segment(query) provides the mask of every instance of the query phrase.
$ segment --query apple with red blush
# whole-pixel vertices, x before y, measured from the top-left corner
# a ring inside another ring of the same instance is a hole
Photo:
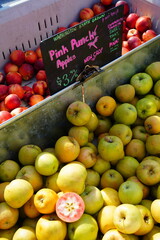
[[[36,80],[39,81],[47,81],[46,71],[44,70],[39,70],[35,76]]]
[[[142,41],[145,42],[146,42],[153,38],[157,36],[157,34],[154,30],[150,29],[146,30],[148,31],[143,32],[142,37]]]
[[[3,69],[5,73],[6,74],[10,72],[18,72],[18,66],[15,64],[11,62],[7,62],[4,66]]]
[[[126,1],[122,0],[120,0],[116,2],[115,7],[122,5],[124,6],[124,8],[123,12],[125,17],[129,14],[130,9],[129,5]]]
[[[64,31],[68,28],[65,27],[58,27],[55,33],[56,33],[56,34]]]
[[[100,1],[103,5],[108,6],[112,4],[113,0],[100,0]]]
[[[25,110],[29,108],[28,107],[20,106],[22,107],[18,107],[14,109],[10,112],[13,117],[19,114]]]
[[[128,48],[122,46],[122,50],[121,55],[123,55],[130,51]]]
[[[128,39],[133,36],[137,36],[137,37],[141,38],[140,35],[139,31],[137,29],[133,28],[134,29],[129,29],[126,36],[127,38]]]
[[[10,112],[6,111],[0,111],[0,124],[11,118],[12,118],[12,116]]]
[[[34,64],[38,57],[37,56],[36,52],[33,50],[27,50],[25,53],[25,62],[30,64]]]
[[[19,73],[21,74],[23,80],[27,81],[33,78],[34,74],[34,68],[31,64],[27,63],[23,63],[20,67],[19,69]]]
[[[17,66],[21,66],[25,61],[25,53],[21,50],[13,50],[10,55],[10,59],[12,63],[16,64]]]
[[[4,84],[0,84],[0,101],[3,101],[8,94],[9,88],[8,86]]]
[[[40,46],[39,46],[35,49],[36,55],[37,53],[37,58],[42,58],[42,54]]]
[[[124,41],[122,41],[122,47],[128,48],[129,50],[128,41],[126,40]]]
[[[44,65],[43,58],[38,58],[34,64],[35,65],[33,65],[35,70],[37,71],[42,70],[44,70]]]
[[[148,30],[149,28],[150,30],[152,25],[151,18],[148,16],[141,16],[136,20],[135,27],[138,31],[143,33],[144,32]]]
[[[0,84],[6,83],[5,82],[5,74],[2,72],[0,72]]]
[[[18,107],[20,107],[21,103],[21,101],[19,97],[15,94],[9,94],[9,96],[8,94],[4,100],[4,102],[6,106],[9,110],[12,110]]]
[[[22,84],[22,75],[18,72],[10,72],[6,74],[6,81],[7,85],[14,84],[18,83],[16,84]]]
[[[32,106],[33,106],[38,103],[42,101],[43,99],[44,101],[44,97],[41,95],[37,94],[33,94],[30,98],[29,101],[29,105]]]
[[[75,22],[70,23],[69,27],[72,27],[77,25],[78,24],[80,23],[77,21],[73,21]]]
[[[45,92],[47,88],[47,83],[44,81],[38,81],[34,83],[32,87],[33,90],[35,94],[38,94],[43,96],[44,94],[45,96]]]
[[[130,13],[127,17],[125,21],[126,21],[126,26],[131,29],[135,28],[135,26],[136,22],[139,17],[140,16],[136,13]]]
[[[129,38],[128,41],[128,45],[130,50],[131,50],[141,45],[142,43],[141,39],[140,38],[136,36],[133,36]]]
[[[84,8],[81,10],[80,11],[79,16],[81,20],[87,20],[92,18],[93,16],[94,18],[94,11],[90,8],[89,7],[87,8],[88,7]]]
[[[106,11],[106,9],[105,5],[100,2],[98,2],[94,4],[92,8],[92,9],[94,13],[94,15],[97,15],[102,13]]]
[[[33,89],[29,86],[22,86],[23,90],[24,90],[24,94],[23,99],[25,102],[28,102],[30,98],[34,93]]]
[[[12,84],[10,85],[9,86],[9,94],[16,94],[21,100],[24,96],[24,91],[23,87],[19,84]]]
[[[6,111],[10,112],[10,111],[6,106],[4,100],[0,102],[0,111]]]

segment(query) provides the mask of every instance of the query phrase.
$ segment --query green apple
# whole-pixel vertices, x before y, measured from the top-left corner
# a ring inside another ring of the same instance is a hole
[[[9,182],[15,178],[16,176],[16,175],[20,169],[20,165],[15,161],[11,160],[6,160],[1,163],[0,164],[0,180],[3,182]]]
[[[103,235],[102,240],[139,240],[139,238],[133,234],[128,234],[130,235],[121,232],[114,228],[109,230],[104,234],[104,237]]]
[[[140,162],[139,166],[137,167],[136,174],[139,180],[144,184],[150,186],[154,185],[158,183],[159,183],[160,179],[160,164],[154,160],[148,159],[146,160],[142,160],[144,161]]]
[[[145,72],[151,76],[154,82],[155,81],[156,81],[160,79],[160,61],[157,61],[153,62],[146,67]]]
[[[153,94],[148,94],[144,97],[148,98],[153,99],[155,102],[157,106],[157,111],[159,111],[160,109],[160,98],[157,96]]]
[[[153,85],[153,81],[150,75],[144,72],[142,72],[134,74],[130,80],[130,84],[135,87],[135,93],[138,95],[144,95],[148,93],[151,89]]]
[[[144,98],[139,99],[136,104],[137,114],[140,118],[145,119],[149,116],[154,115],[157,111],[157,106],[154,100],[153,100],[149,98],[144,97]]]
[[[139,204],[142,205],[149,209],[150,211],[151,207],[152,201],[151,199],[142,199],[141,203]]]
[[[111,166],[110,162],[107,161],[102,158],[101,157],[98,153],[96,162],[92,168],[101,175],[106,171],[111,168]]]
[[[85,187],[85,183],[87,175],[87,171],[84,165],[76,160],[65,165],[60,169],[57,179],[57,184],[59,188],[62,192],[77,192],[75,193],[80,194],[84,191]]]
[[[91,116],[89,120],[84,126],[88,128],[87,129],[91,132],[95,131],[96,127],[97,129],[98,123],[98,118],[96,114],[92,111],[92,112]]]
[[[18,157],[19,161],[22,165],[27,165],[34,164],[35,162],[35,160],[38,154],[42,152],[41,148],[38,146],[34,144],[27,144],[29,145],[25,145],[21,147],[18,153]]]
[[[81,126],[74,126],[70,128],[68,134],[68,136],[74,137],[76,139],[80,146],[83,146],[88,143],[89,135],[89,131],[87,127]]]
[[[115,136],[106,136],[101,138],[98,144],[98,151],[100,156],[105,160],[110,162],[119,160],[124,157],[124,148],[122,140],[119,137]]]
[[[115,136],[119,137],[122,141],[124,145],[128,144],[130,141],[132,137],[132,131],[130,127],[128,125],[122,124],[118,123],[120,124],[116,124],[112,125],[112,126],[109,131],[109,135]]]
[[[79,240],[84,239],[91,240],[95,240],[97,239],[98,231],[98,225],[96,220],[95,219],[95,218],[88,214],[83,214],[81,218],[78,221],[71,223],[68,224],[68,235],[70,240]]]
[[[139,204],[142,200],[143,196],[143,192],[142,189],[137,182],[129,181],[131,180],[127,180],[121,184],[118,190],[118,194],[119,198],[122,203],[137,204]]]
[[[85,180],[86,185],[94,186],[98,187],[100,182],[100,174],[96,171],[93,169],[90,168],[85,170],[87,170],[87,175],[86,182]]]
[[[136,158],[129,156],[123,156],[125,157],[121,159],[117,162],[116,166],[116,170],[126,179],[130,177],[135,175],[137,167],[138,167],[139,163],[139,162]]]
[[[116,228],[121,232],[127,234],[134,234],[140,227],[142,223],[142,218],[141,214],[139,210],[136,206],[132,204],[122,203],[122,204],[116,207],[113,218],[113,222]],[[135,193],[136,195],[136,192]]]
[[[101,192],[98,188],[99,187],[92,186],[88,186],[90,185],[86,186],[83,192],[80,196],[81,196],[85,204],[85,213],[92,215],[98,212],[103,206],[104,202]]]
[[[130,125],[134,123],[136,121],[137,117],[137,111],[134,105],[133,105],[129,103],[123,103],[118,106],[117,107],[114,112],[113,116],[116,123],[122,123],[120,124]]]
[[[82,126],[86,124],[87,124],[87,123],[91,117],[92,113],[92,111],[89,105],[84,102],[80,101],[75,101],[71,103],[68,107],[66,111],[66,116],[69,122],[71,122],[73,125],[78,126]]]
[[[35,160],[35,167],[38,173],[39,173],[44,176],[49,176],[55,173],[56,172],[57,172],[59,165],[59,161],[56,156],[51,153],[47,152],[42,152],[38,154]]]

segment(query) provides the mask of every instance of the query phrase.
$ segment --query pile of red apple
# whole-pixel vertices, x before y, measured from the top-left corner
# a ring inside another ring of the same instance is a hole
[[[41,101],[45,98],[49,96],[49,90],[42,56],[41,51],[39,45],[36,50],[31,50],[23,51],[19,49],[17,50],[13,50],[10,55],[8,61],[3,68],[3,72],[0,72],[0,124],[14,116],[18,114]],[[80,10],[79,15],[80,20],[76,22],[72,22],[68,27],[74,26],[82,21],[88,20],[98,14],[102,13],[110,8],[122,5],[124,6],[123,36],[122,49],[122,55],[154,37],[158,34],[152,29],[152,24],[150,16],[140,16],[136,13],[131,13],[129,6],[127,2],[119,0],[114,5],[112,0],[101,0],[94,4],[91,8],[87,7]],[[60,27],[55,31],[58,33],[67,29],[67,27]],[[36,81],[33,83],[31,85],[29,80],[33,80],[33,77]]]

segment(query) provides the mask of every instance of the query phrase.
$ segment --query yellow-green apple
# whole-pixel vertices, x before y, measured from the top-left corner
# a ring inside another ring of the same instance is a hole
[[[118,191],[115,189],[108,187],[104,188],[102,188],[101,191],[102,196],[104,201],[104,205],[110,206],[108,205],[117,206],[121,204],[118,194]]]
[[[77,158],[77,162],[78,161],[84,164],[86,168],[90,168],[90,167],[94,166],[95,162],[96,164],[96,159],[97,161],[95,150],[94,152],[93,148],[89,147],[84,147],[86,146],[80,148],[79,156],[78,154]]]
[[[87,177],[85,183],[87,185],[94,186],[98,187],[100,183],[100,174],[96,171],[93,169],[89,168],[88,170],[87,168]]]
[[[142,140],[138,139],[131,139],[131,140],[125,147],[125,155],[130,156],[135,158],[139,161],[141,161],[146,155],[146,151],[145,144]]]
[[[153,87],[153,91],[155,95],[155,96],[160,97],[160,80],[157,80],[154,85]]]
[[[86,186],[83,192],[80,196],[81,196],[85,204],[85,213],[92,215],[98,212],[103,206],[104,202],[101,192],[99,188],[95,186],[88,186],[90,185]]]
[[[25,165],[27,166],[23,166],[17,173],[15,178],[18,179],[22,179],[26,180],[31,183],[32,186],[35,192],[37,192],[41,187],[42,189],[43,183],[43,179],[42,175],[37,172],[35,166],[31,165]]]
[[[18,154],[18,158],[19,162],[23,165],[27,165],[34,164],[35,162],[35,160],[38,154],[42,152],[41,148],[38,146],[34,144],[29,144],[22,146],[19,151]]]
[[[104,133],[108,132],[111,126],[112,126],[112,122],[110,118],[108,117],[98,115],[98,124],[94,132],[97,136],[103,133]]]
[[[63,162],[70,162],[76,159],[78,156],[80,152],[80,146],[76,139],[74,137],[68,136],[63,136],[59,138],[58,138],[55,144],[55,154],[60,161]]]
[[[114,239],[119,240],[137,240],[139,239],[138,236],[137,236],[133,234],[126,234],[121,232],[114,228],[109,230],[104,234],[104,237],[103,235],[102,240],[110,240]]]
[[[137,204],[139,204],[142,200],[143,196],[143,192],[142,189],[137,182],[132,181],[128,180],[127,180],[121,184],[118,190],[118,194],[119,198],[122,203]]]
[[[96,127],[97,129],[98,123],[98,118],[96,114],[92,111],[91,116],[89,120],[84,126],[87,127],[90,132],[95,131]]]
[[[146,149],[148,153],[148,154],[153,155],[159,155],[160,153],[160,147],[159,143],[160,139],[160,135],[159,134],[156,134],[149,136],[146,141]]]
[[[110,187],[115,189],[118,190],[118,189],[122,182],[123,184],[124,180],[121,174],[116,170],[111,168],[111,169],[106,170],[103,174],[102,174],[100,183],[101,187],[101,188]]]
[[[151,209],[152,200],[150,199],[142,199],[141,203],[139,204],[142,205],[149,209],[150,211]]]
[[[87,144],[89,137],[89,131],[87,127],[83,126],[74,126],[70,128],[68,134],[68,136],[74,137],[76,139],[80,146],[85,146],[83,145]]]
[[[138,167],[139,163],[139,162],[136,158],[129,156],[123,156],[125,157],[121,159],[117,162],[116,166],[116,170],[126,179],[130,177],[135,175],[137,167]]]
[[[134,99],[135,95],[135,88],[130,84],[121,84],[123,85],[118,85],[115,89],[115,96],[119,102],[124,102],[122,103],[127,102],[125,103],[132,101]]]
[[[120,124],[116,124],[112,125],[112,126],[109,130],[109,135],[113,136],[117,136],[118,137],[122,140],[123,144],[124,145],[128,144],[132,138],[132,132],[131,128],[127,125],[119,123]]]
[[[133,105],[129,103],[123,103],[118,106],[117,107],[114,112],[114,119],[116,123],[121,123],[126,125],[130,125],[134,123],[136,121],[137,115],[137,111],[134,105]]]
[[[143,236],[142,240],[159,240],[160,238],[159,239],[160,235],[159,237],[160,230],[160,227],[156,225],[154,225],[154,226],[150,232]]]
[[[121,232],[127,234],[134,234],[140,227],[142,223],[142,218],[141,214],[139,210],[135,205],[131,204],[122,203],[122,204],[116,207],[113,218],[113,222],[116,228]]]
[[[160,101],[159,97],[154,94],[148,94],[144,96],[146,97],[154,100],[157,106],[157,111],[159,111],[160,109]],[[156,81],[156,83],[157,83],[157,82]],[[155,84],[154,85],[155,87]]]
[[[53,190],[57,193],[61,191],[60,190],[57,184],[57,180],[58,176],[59,173],[57,172],[52,175],[47,177],[46,178],[45,183],[45,187],[46,187]]]
[[[119,137],[115,136],[104,136],[106,137],[102,137],[98,143],[98,150],[99,154],[104,160],[112,162],[112,161],[116,161],[124,157],[124,148],[122,140]]]
[[[97,219],[98,224],[100,231],[104,234],[109,230],[115,228],[114,224],[113,223],[113,215],[116,208],[116,206],[110,205],[109,206],[105,206],[98,212]]]
[[[19,239],[24,240],[26,239],[31,240],[35,239],[36,240],[36,236],[35,229],[33,227],[29,226],[21,226],[23,227],[19,227],[16,231],[13,236],[13,240],[15,240]]]
[[[98,152],[97,147],[97,144],[94,142],[95,143],[91,142],[87,142],[89,143],[85,144],[86,147],[91,147],[97,155]]]
[[[98,153],[96,162],[92,168],[96,171],[101,175],[106,171],[111,168],[111,166],[110,162],[107,161],[102,158],[101,157]]]
[[[150,192],[150,190],[149,186],[147,186],[140,181],[136,175],[134,176],[130,176],[132,177],[127,178],[127,180],[132,181],[133,181],[139,184],[139,185],[142,189],[143,193],[143,199],[147,199],[145,198],[148,197]]]
[[[133,139],[138,139],[144,142],[146,142],[147,137],[150,135],[146,130],[144,126],[140,125],[138,125],[132,128],[132,135]]]
[[[80,101],[75,101],[71,103],[68,107],[66,111],[66,116],[69,122],[70,122],[74,125],[78,126],[82,126],[86,124],[89,120],[91,118],[92,112],[92,111],[89,105],[84,102]]]
[[[144,161],[140,162],[139,166],[137,167],[136,174],[139,180],[144,184],[148,186],[151,186],[157,184],[160,180],[160,164],[157,162],[153,160],[149,159],[145,160],[142,160]]]
[[[136,205],[140,212],[142,216],[142,223],[139,229],[133,234],[140,236],[144,235],[150,232],[152,229],[154,225],[154,220],[151,214],[151,211],[146,207],[140,204],[139,204],[137,205]]]
[[[153,81],[150,75],[144,72],[139,72],[141,73],[137,73],[132,76],[130,80],[130,84],[135,88],[135,93],[138,95],[144,95],[148,93],[151,89],[153,85]]]
[[[11,160],[7,160],[3,161],[0,165],[0,180],[3,182],[7,182],[7,181],[9,182],[15,178],[16,176],[16,175],[20,169],[20,167],[19,163],[15,162],[17,161]]]
[[[73,162],[67,164],[62,167],[59,172],[57,180],[57,184],[60,190],[64,192],[72,192],[72,191],[77,193],[80,194],[84,191],[85,187],[85,181],[87,176],[87,172],[85,166],[81,163],[77,161],[73,161]]]
[[[145,72],[151,76],[154,82],[155,82],[160,79],[160,61],[157,61],[153,62],[150,64],[145,68]]]
[[[55,240],[64,240],[67,234],[67,227],[66,223],[58,218],[56,214],[52,213],[54,214],[49,214],[41,216],[37,222],[36,227],[36,235],[37,239],[42,240],[46,239]]]
[[[4,240],[8,239],[6,240],[12,240],[13,236],[15,232],[18,228],[19,227],[18,224],[15,224],[14,226],[8,229],[0,229],[0,234],[1,238],[4,238]]]
[[[93,240],[97,239],[98,231],[98,226],[97,222],[94,217],[90,215],[85,213],[86,214],[83,214],[81,218],[77,221],[68,224],[68,235],[70,240],[73,240],[86,239],[87,236],[87,240]]]
[[[59,161],[55,155],[51,153],[47,152],[42,152],[38,154],[35,160],[35,168],[38,173],[44,176],[49,176],[55,173],[58,169],[59,165]]]
[[[160,223],[160,217],[159,213],[160,203],[160,199],[155,199],[152,201],[151,208],[151,212],[152,216],[157,223]]]

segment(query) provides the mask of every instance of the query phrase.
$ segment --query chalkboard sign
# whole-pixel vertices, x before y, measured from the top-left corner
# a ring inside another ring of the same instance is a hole
[[[79,75],[86,65],[96,65],[101,67],[115,59],[121,55],[122,39],[123,10],[123,5],[115,7],[107,11],[81,23],[64,31],[54,35],[40,43],[43,59],[48,81],[48,83],[51,94],[53,94],[74,83],[78,75]]]

